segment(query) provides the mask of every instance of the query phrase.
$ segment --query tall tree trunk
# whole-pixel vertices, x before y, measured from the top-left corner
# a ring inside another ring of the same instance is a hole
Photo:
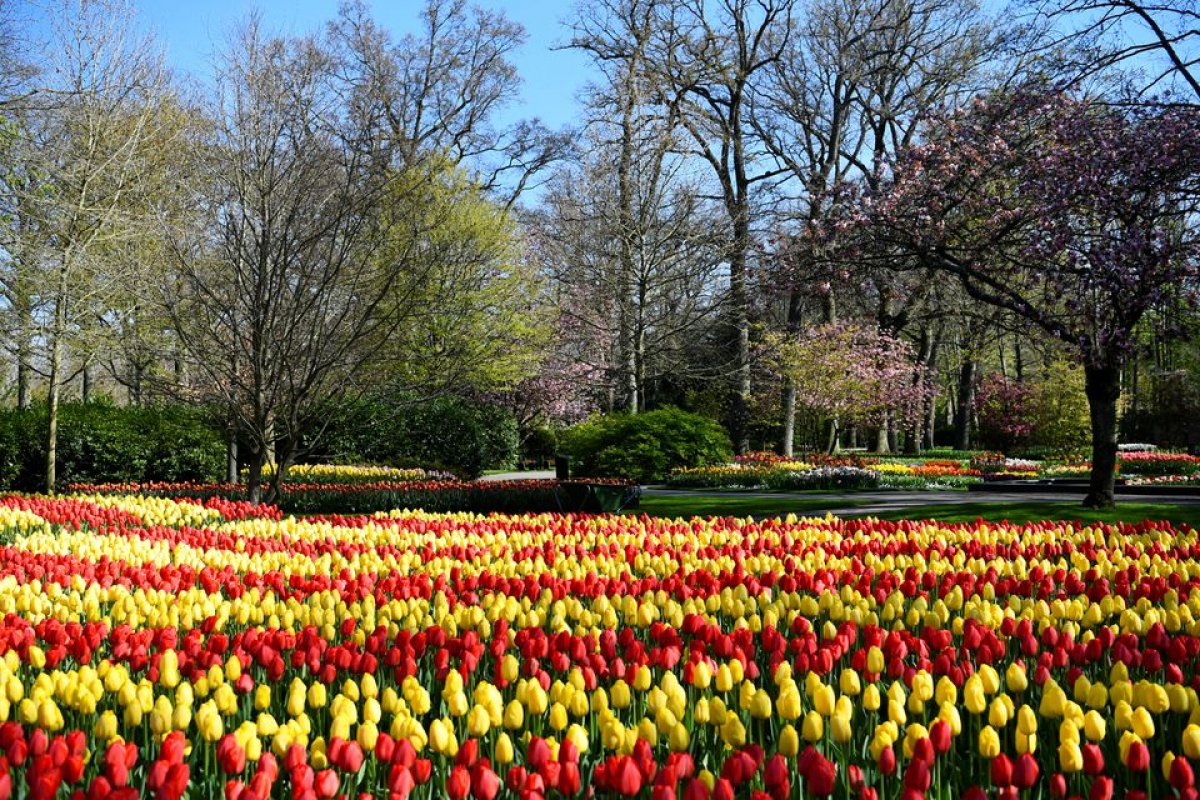
[[[82,383],[81,392],[81,399],[84,404],[91,402],[93,391],[93,381],[91,365],[88,363],[83,367],[81,378]]]
[[[235,485],[239,482],[238,459],[238,440],[237,429],[231,426],[228,432],[226,446],[227,453],[226,472],[226,484]]]
[[[1085,390],[1089,405],[1092,439],[1092,464],[1088,493],[1083,502],[1084,507],[1095,508],[1109,508],[1115,505],[1115,476],[1117,457],[1117,405],[1120,395],[1120,367],[1113,364],[1100,365],[1085,365]]]
[[[829,421],[826,452],[831,455],[837,453],[839,449],[839,437],[838,420],[835,418]]]
[[[48,393],[47,402],[48,418],[46,434],[45,481],[45,490],[47,494],[53,494],[56,486],[57,443],[60,385],[59,383],[60,359],[60,346],[56,337],[51,346]]]
[[[930,396],[927,408],[928,417],[925,424],[924,438],[924,449],[931,450],[937,446],[935,442],[937,419],[937,407],[936,396]]]
[[[878,429],[876,439],[875,452],[880,453],[890,453],[890,426],[887,419],[885,418]]]
[[[62,334],[66,326],[66,270],[60,268],[58,294],[54,302],[54,313],[50,347],[47,408],[48,412],[46,438],[45,489],[47,494],[53,494],[56,488],[57,470],[57,444],[60,386],[60,376],[62,365]]]
[[[33,325],[32,312],[27,302],[22,298],[18,307],[19,326],[17,346],[17,407],[23,410],[29,408],[31,404],[32,348]]]
[[[797,393],[794,381],[789,378],[785,378],[782,393],[781,403],[782,411],[782,431],[780,445],[780,454],[785,457],[792,457],[794,452],[795,421]],[[802,319],[802,305],[800,293],[793,291],[789,295],[787,319],[787,330],[793,335],[799,330]]]
[[[748,211],[742,202],[736,205],[733,223],[734,236],[733,249],[730,259],[730,287],[734,332],[736,336],[734,359],[734,379],[731,420],[731,432],[736,454],[741,454],[749,451],[749,413],[751,384],[749,323],[748,319],[747,258],[750,236]]]
[[[966,358],[961,365],[958,385],[955,424],[955,447],[959,450],[969,450],[971,446],[972,418],[974,414],[977,362],[972,358]]]

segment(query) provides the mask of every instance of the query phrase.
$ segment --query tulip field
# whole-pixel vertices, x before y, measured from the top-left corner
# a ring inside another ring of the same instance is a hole
[[[814,519],[655,519],[635,516],[426,514],[422,512],[298,519],[235,501],[100,495],[63,498],[0,496],[0,798],[477,798],[862,798],[1197,798],[1193,769],[1200,764],[1200,562],[1197,532],[1160,523],[1090,527]]]

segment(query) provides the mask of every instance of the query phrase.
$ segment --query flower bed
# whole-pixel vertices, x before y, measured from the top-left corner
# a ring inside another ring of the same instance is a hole
[[[802,462],[759,452],[741,457],[732,465],[677,470],[668,477],[667,485],[680,488],[761,488],[777,490],[864,490],[887,488],[920,490],[929,489],[960,489],[979,481],[979,472],[964,466],[961,461],[941,459],[928,460],[834,459],[806,456]]]
[[[434,480],[452,480],[453,476],[446,473],[416,468],[398,468],[385,466],[369,465],[297,464],[289,467],[284,481],[288,483],[319,484],[392,483]],[[273,476],[274,468],[268,464],[263,470],[263,480],[268,480]],[[243,469],[242,476],[244,483],[247,473]]]
[[[823,467],[788,462],[762,466],[738,464],[677,470],[667,477],[667,485],[678,488],[762,488],[776,490],[869,489],[879,487],[880,475],[870,470],[851,466]]]
[[[403,514],[323,520],[276,519],[233,506],[130,497],[52,499],[0,497],[1,640],[0,793],[7,797],[306,798],[361,797],[596,797],[911,800],[922,798],[1191,798],[1199,752],[1200,544],[1196,531],[1168,525],[958,524],[864,520],[765,520]]]
[[[390,511],[396,509],[419,509],[432,512],[529,513],[552,511],[598,511],[603,509],[590,503],[596,496],[595,490],[581,498],[571,486],[610,486],[623,490],[621,506],[636,507],[640,493],[639,488],[627,481],[598,479],[583,482],[560,482],[553,480],[492,481],[482,482],[440,481],[284,484],[277,505],[285,513],[302,515],[321,514],[360,514]],[[245,496],[244,487],[225,484],[130,484],[74,485],[69,488],[71,492],[90,494],[120,494],[137,493],[157,497],[202,500],[213,498],[240,500]]]

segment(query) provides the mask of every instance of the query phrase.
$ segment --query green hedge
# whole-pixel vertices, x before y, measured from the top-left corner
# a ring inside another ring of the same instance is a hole
[[[343,405],[330,414],[329,423],[310,459],[315,462],[330,461],[336,463],[369,463],[447,471],[466,478],[473,478],[490,469],[510,469],[515,466],[519,447],[518,423],[511,412],[498,406],[453,396],[424,400],[401,396],[390,399],[364,399]]]
[[[559,442],[572,459],[572,470],[575,475],[631,479],[643,483],[663,481],[673,470],[726,463],[732,459],[732,447],[725,429],[713,419],[672,408],[667,408],[636,415],[615,415],[597,416],[566,431]]]
[[[65,403],[60,406],[57,443],[57,475],[59,484],[82,483],[163,481],[206,481],[218,479],[224,470],[225,442],[202,409],[176,405],[120,407],[105,403]],[[48,413],[45,405],[36,405],[27,410],[0,409],[0,483],[5,487],[38,492],[44,485]]]

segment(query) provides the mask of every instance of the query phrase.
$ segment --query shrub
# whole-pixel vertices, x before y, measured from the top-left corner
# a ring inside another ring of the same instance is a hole
[[[210,423],[204,411],[179,405],[124,407],[95,403],[65,403],[60,406],[57,446],[57,475],[60,483],[143,481],[201,481],[219,478],[224,465],[225,447],[221,436]],[[47,409],[43,404],[26,410],[8,409],[0,411],[0,447],[4,448],[0,464],[0,480],[6,486],[32,492],[42,489],[45,474]]]
[[[566,431],[560,443],[573,460],[573,472],[585,476],[621,477],[644,482],[663,481],[672,470],[726,463],[732,458],[732,447],[725,429],[712,419],[673,408],[666,408],[633,416],[625,415],[597,416]]]

